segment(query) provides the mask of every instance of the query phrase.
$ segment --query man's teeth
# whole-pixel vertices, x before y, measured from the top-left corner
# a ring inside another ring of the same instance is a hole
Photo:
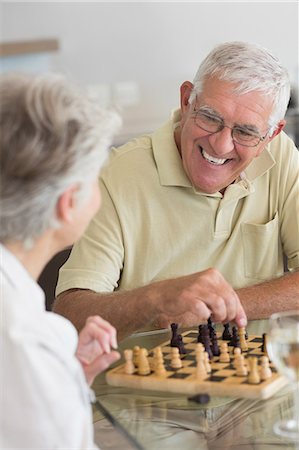
[[[201,149],[202,157],[203,155],[204,159],[216,165],[221,165],[225,163],[226,161],[226,159],[222,159],[213,157],[207,153],[206,153],[204,149]]]

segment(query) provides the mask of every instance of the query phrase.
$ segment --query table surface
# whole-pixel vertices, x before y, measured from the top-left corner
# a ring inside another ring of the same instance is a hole
[[[200,405],[190,401],[186,395],[108,386],[105,380],[105,373],[96,378],[93,386],[96,396],[100,403],[108,412],[115,423],[111,424],[98,409],[94,408],[95,441],[102,450],[128,450],[136,448],[147,450],[177,449],[192,450],[196,449],[203,450],[231,449],[236,450],[299,450],[299,444],[275,435],[273,431],[273,424],[279,420],[291,418],[293,411],[293,393],[289,385],[267,400],[255,400],[212,397],[207,405]],[[169,331],[157,331],[137,334],[123,341],[120,347],[120,351],[126,348],[132,348],[136,345],[150,349],[167,340],[170,336]]]

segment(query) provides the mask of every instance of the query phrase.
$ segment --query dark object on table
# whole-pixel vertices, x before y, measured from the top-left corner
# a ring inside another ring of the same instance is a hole
[[[203,405],[209,403],[210,399],[210,398],[209,394],[200,393],[188,398],[189,401],[192,401]]]

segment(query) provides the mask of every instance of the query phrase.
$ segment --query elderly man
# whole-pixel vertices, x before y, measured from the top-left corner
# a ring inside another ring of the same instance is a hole
[[[252,319],[266,319],[272,312],[298,308],[299,266],[298,188],[299,168],[298,152],[293,143],[282,131],[290,90],[287,72],[270,52],[256,45],[233,41],[216,47],[201,64],[193,82],[185,81],[181,87],[181,107],[163,127],[149,136],[140,137],[111,152],[109,163],[103,172],[100,181],[105,206],[98,213],[84,236],[75,246],[69,259],[60,272],[57,294],[56,310],[70,318],[79,329],[87,316],[99,312],[117,328],[121,337],[148,325],[164,327],[173,322],[188,326],[199,323],[201,318],[211,314],[215,321],[224,322],[235,318],[239,326],[243,316],[238,304],[227,292],[218,289],[222,276],[234,287],[249,319],[253,320],[254,332],[265,332],[265,323]],[[284,254],[287,259],[289,274],[284,274]]]

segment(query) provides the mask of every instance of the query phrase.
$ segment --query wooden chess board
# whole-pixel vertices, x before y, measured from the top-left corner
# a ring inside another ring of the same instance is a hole
[[[150,374],[142,376],[138,374],[136,369],[135,373],[129,375],[125,373],[124,369],[125,363],[119,366],[106,372],[106,379],[109,385],[128,387],[138,389],[173,392],[189,395],[194,395],[200,393],[206,393],[215,396],[228,397],[263,399],[268,398],[278,391],[287,384],[287,379],[278,374],[272,363],[270,365],[273,374],[271,378],[255,385],[249,384],[246,377],[237,376],[236,371],[232,365],[233,357],[230,363],[221,363],[218,356],[214,356],[211,361],[212,371],[205,379],[201,380],[196,379],[196,366],[195,351],[198,333],[195,329],[182,333],[186,354],[181,355],[183,367],[179,369],[175,369],[170,366],[171,356],[170,340],[161,344],[166,372],[164,375],[157,376],[152,369]],[[262,336],[250,335],[247,340],[248,350],[244,355],[246,360],[249,356],[256,356],[259,360],[263,354],[261,350],[262,344]],[[149,351],[148,358],[150,367],[153,367],[153,349]],[[217,332],[219,347],[222,341],[219,333]],[[229,352],[232,356],[233,348],[229,346]]]

